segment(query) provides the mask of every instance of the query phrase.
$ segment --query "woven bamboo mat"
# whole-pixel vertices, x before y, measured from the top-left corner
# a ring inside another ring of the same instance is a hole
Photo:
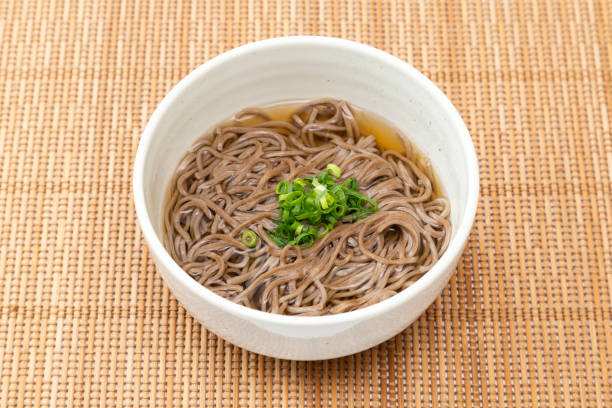
[[[411,2],[269,1],[186,2],[110,1],[14,1],[0,2],[0,407],[101,406],[302,406],[447,407],[497,406],[612,407],[612,134],[612,1]],[[342,359],[307,363],[274,360],[246,352],[217,338],[185,313],[157,275],[137,226],[131,196],[131,169],[141,131],[157,103],[179,79],[203,62],[224,51],[249,41],[291,34],[320,34],[349,38],[376,46],[408,61],[435,81],[456,105],[470,129],[480,161],[482,193],[474,229],[455,276],[431,309],[403,333],[374,349]]]

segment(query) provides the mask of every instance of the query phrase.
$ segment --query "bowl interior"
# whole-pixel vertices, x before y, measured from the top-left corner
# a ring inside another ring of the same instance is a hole
[[[216,58],[199,68],[179,83],[161,104],[149,125],[152,132],[142,172],[143,194],[147,211],[158,238],[162,237],[162,211],[168,183],[180,159],[195,140],[241,109],[250,106],[260,106],[281,101],[304,100],[322,97],[340,98],[383,117],[403,132],[430,159],[444,192],[450,201],[454,237],[458,225],[471,216],[466,208],[470,195],[470,177],[474,178],[470,153],[465,144],[466,129],[450,103],[434,85],[418,72],[396,58],[375,49],[346,41],[334,41],[288,39],[239,48]]]

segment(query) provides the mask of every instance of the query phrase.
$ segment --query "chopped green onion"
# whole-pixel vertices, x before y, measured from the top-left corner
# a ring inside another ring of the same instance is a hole
[[[348,189],[355,191],[357,191],[357,183],[356,179],[352,178],[350,178],[342,185],[348,187]]]
[[[277,226],[274,232],[265,231],[269,238],[280,247],[287,245],[296,245],[302,248],[306,248],[312,245],[315,239],[321,238],[331,231],[338,222],[353,222],[366,217],[378,211],[378,206],[375,201],[359,193],[357,179],[349,178],[341,184],[336,184],[334,180],[339,178],[342,172],[339,166],[329,163],[323,172],[314,177],[297,178],[292,182],[281,180],[276,187],[279,203],[279,220],[273,220]],[[254,233],[255,239],[255,246],[257,239]]]
[[[319,233],[317,232],[316,238],[318,239],[324,237],[333,227],[333,225],[332,224],[328,224],[323,227],[325,228],[323,232]]]
[[[292,206],[298,203],[302,199],[303,195],[303,193],[299,191],[292,191],[292,192],[284,194],[280,194],[278,198],[279,202],[287,201],[286,205],[287,204]]]
[[[298,235],[295,239],[290,242],[289,244],[297,245],[301,247],[302,248],[306,248],[312,245],[314,241],[315,237],[312,233],[306,232],[307,233],[302,233]]]
[[[298,190],[297,189],[296,187],[301,187],[303,189],[305,187],[305,183],[303,179],[299,178],[296,178],[293,183],[294,183],[294,189]]]
[[[278,246],[280,247],[284,247],[286,244],[286,242],[282,241],[278,238],[274,234],[269,231],[266,230],[266,233],[271,240]]]
[[[316,225],[320,223],[322,218],[322,214],[320,213],[312,213],[308,219],[308,222],[312,225]]]
[[[330,163],[326,166],[327,171],[333,176],[333,177],[338,178],[341,176],[341,169],[337,165]]]
[[[376,212],[378,211],[378,207],[377,203],[373,200],[365,196],[361,199],[366,202],[370,205],[371,209],[372,212]]]
[[[295,221],[291,226],[291,228],[295,233],[299,235],[302,231],[304,227],[304,225],[298,221]]]
[[[242,235],[242,241],[244,245],[250,248],[251,248],[255,247],[258,241],[258,238],[256,234],[251,230],[245,230]]]
[[[313,196],[309,196],[305,198],[304,203],[305,208],[309,209],[313,209],[315,206],[315,199]]]
[[[319,194],[327,191],[327,187],[323,185],[319,184],[318,183],[314,189],[314,192],[317,194]]]
[[[275,231],[276,236],[280,239],[284,241],[286,241],[290,240],[292,235],[293,235],[291,230],[286,225],[282,224],[281,224],[279,225],[278,225]]]
[[[276,189],[276,194],[286,194],[290,192],[291,191],[290,188],[291,184],[287,181],[280,181],[277,186]]]
[[[339,219],[343,216],[346,210],[346,209],[343,205],[337,204],[336,204],[332,210],[332,215],[338,219]]]
[[[334,202],[335,201],[333,196],[327,192],[323,192],[318,195],[316,199],[319,206],[320,205],[320,210],[327,210]]]
[[[289,219],[291,216],[290,211],[286,208],[284,208],[280,210],[280,212],[282,219]]]

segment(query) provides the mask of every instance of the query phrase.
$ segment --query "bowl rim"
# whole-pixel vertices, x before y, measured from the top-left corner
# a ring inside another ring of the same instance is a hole
[[[449,268],[456,257],[461,254],[472,227],[476,212],[479,192],[479,173],[476,153],[467,127],[456,109],[443,92],[428,78],[406,62],[386,52],[365,44],[339,38],[316,36],[290,36],[273,38],[246,44],[223,53],[202,64],[178,82],[156,107],[144,130],[139,143],[134,164],[133,179],[133,191],[137,217],[150,250],[167,271],[173,275],[193,296],[215,304],[225,312],[252,322],[279,324],[288,327],[328,326],[344,323],[354,323],[375,317],[404,303],[432,285],[445,270]],[[145,203],[144,190],[144,169],[154,134],[163,117],[186,88],[204,76],[212,69],[249,53],[275,49],[289,46],[311,46],[349,49],[360,57],[374,59],[398,69],[405,75],[422,84],[434,100],[448,116],[462,147],[462,153],[466,159],[468,170],[468,195],[464,212],[446,251],[433,267],[412,285],[395,295],[377,303],[357,310],[330,315],[318,316],[299,316],[275,314],[254,309],[238,304],[216,294],[194,280],[177,264],[167,251],[154,229]]]

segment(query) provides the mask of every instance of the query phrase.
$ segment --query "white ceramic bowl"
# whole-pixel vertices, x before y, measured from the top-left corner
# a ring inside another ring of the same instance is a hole
[[[232,343],[252,351],[274,357],[301,360],[327,359],[350,354],[369,348],[393,336],[417,319],[442,291],[453,273],[469,234],[476,211],[479,186],[477,160],[468,130],[453,105],[433,83],[405,62],[372,47],[344,40],[321,37],[286,37],[252,43],[227,52],[203,64],[177,84],[155,110],[140,141],[134,168],[134,199],[141,227],[158,269],[170,289],[186,309],[210,330]],[[259,106],[285,100],[303,100],[326,96],[341,98],[385,118],[405,133],[429,158],[450,201],[453,230],[450,246],[434,267],[412,286],[387,300],[357,311],[321,317],[303,317],[276,315],[243,307],[213,293],[189,277],[169,255],[162,244],[162,206],[169,181],[181,157],[197,138],[244,107]]]

